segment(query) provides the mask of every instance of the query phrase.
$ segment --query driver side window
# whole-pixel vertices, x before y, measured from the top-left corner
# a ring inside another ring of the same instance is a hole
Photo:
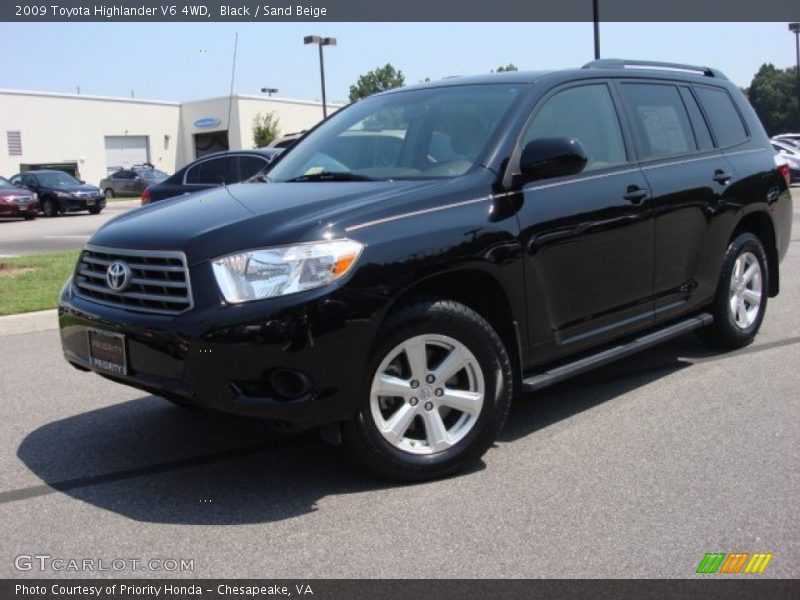
[[[626,155],[620,123],[609,90],[605,84],[590,84],[566,89],[548,98],[530,125],[523,139],[523,146],[534,139],[557,137],[572,137],[581,142],[588,156],[588,162],[584,171],[603,168],[626,162]]]

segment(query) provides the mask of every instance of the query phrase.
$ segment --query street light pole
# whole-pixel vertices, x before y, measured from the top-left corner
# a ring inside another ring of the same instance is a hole
[[[337,45],[337,40],[333,37],[324,37],[314,35],[312,36],[304,36],[304,44],[318,44],[319,53],[322,99],[323,117],[327,119],[326,89],[325,80],[323,46],[333,46]]]
[[[800,22],[789,23],[788,27],[791,32],[795,34],[796,44],[796,65],[797,87],[797,117],[798,121],[796,130],[800,132]]]

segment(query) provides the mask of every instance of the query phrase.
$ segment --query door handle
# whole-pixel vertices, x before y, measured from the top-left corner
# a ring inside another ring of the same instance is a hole
[[[626,194],[622,197],[634,204],[639,204],[650,196],[648,190],[639,187],[635,185],[632,185],[628,187]]]
[[[727,185],[733,179],[731,174],[720,169],[716,169],[714,173],[713,178],[715,181],[723,185]]]

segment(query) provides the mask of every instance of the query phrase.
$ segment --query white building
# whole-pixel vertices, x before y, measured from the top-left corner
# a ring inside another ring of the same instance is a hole
[[[88,183],[97,185],[109,172],[135,164],[149,163],[170,174],[203,154],[219,150],[253,148],[252,125],[256,114],[274,113],[279,120],[280,134],[306,130],[322,119],[322,105],[316,102],[247,95],[235,95],[180,103],[111,97],[9,90],[0,90],[0,175],[9,177],[23,170],[43,168],[58,168],[73,172]],[[329,111],[339,108],[329,106]]]

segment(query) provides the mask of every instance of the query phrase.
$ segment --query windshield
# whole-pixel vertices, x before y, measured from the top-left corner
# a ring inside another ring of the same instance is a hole
[[[159,179],[164,179],[168,176],[165,172],[158,170],[141,170],[136,173],[144,179],[152,180]]]
[[[48,173],[39,172],[36,173],[36,177],[41,185],[47,187],[62,187],[80,185],[80,182],[68,174],[61,172],[46,172]]]
[[[6,179],[2,177],[0,177],[0,189],[14,189],[15,187],[11,182]]]
[[[480,156],[495,131],[521,90],[520,85],[469,85],[422,89],[368,98],[336,114],[294,147],[269,173],[269,181],[309,181],[440,178],[453,177],[465,174]]]

